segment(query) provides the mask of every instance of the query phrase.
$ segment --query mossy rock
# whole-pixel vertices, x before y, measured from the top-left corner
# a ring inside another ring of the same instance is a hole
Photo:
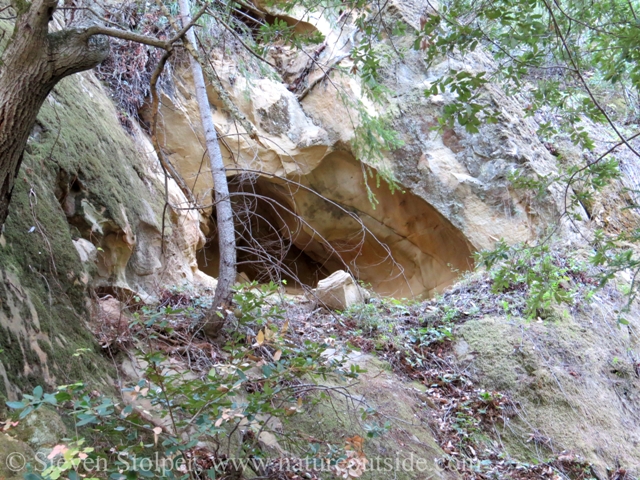
[[[506,452],[514,459],[530,463],[543,462],[565,450],[579,455],[605,476],[606,469],[620,465],[632,472],[640,472],[640,419],[631,413],[640,406],[640,381],[628,360],[630,353],[638,350],[633,338],[615,324],[615,320],[590,310],[598,307],[583,306],[584,311],[570,312],[565,309],[550,321],[528,321],[498,316],[471,320],[460,326],[455,350],[461,366],[471,372],[481,387],[506,393],[513,403],[510,417],[504,425],[496,425]]]
[[[67,428],[59,414],[49,407],[41,407],[25,417],[12,431],[16,438],[28,444],[36,450],[45,447],[53,447],[66,437],[68,433]]]
[[[26,462],[34,463],[35,457],[34,451],[24,442],[6,434],[0,432],[0,479],[7,480],[17,480],[23,478],[23,470]]]
[[[82,223],[80,204],[93,206],[100,217],[116,234],[126,229],[135,238],[141,225],[159,225],[164,199],[154,195],[154,180],[144,176],[142,162],[147,161],[118,122],[116,110],[93,74],[83,73],[66,78],[56,86],[41,108],[16,179],[9,214],[0,243],[0,362],[5,366],[6,380],[0,374],[0,393],[13,400],[37,386],[49,387],[81,381],[103,390],[113,383],[114,367],[103,355],[88,326],[91,283],[88,274],[96,274],[96,266],[83,265],[72,240],[96,226]],[[122,280],[123,272],[116,280],[115,274],[107,272],[102,281],[108,284]],[[100,242],[100,232],[91,230],[91,242]],[[79,348],[84,350],[82,357],[73,355]]]
[[[429,425],[429,407],[420,400],[422,392],[410,383],[405,383],[392,373],[387,363],[369,355],[356,354],[351,361],[367,371],[359,375],[357,384],[343,391],[349,396],[338,394],[331,395],[331,399],[318,397],[317,403],[310,402],[305,412],[284,420],[285,438],[289,435],[296,440],[289,444],[282,444],[287,450],[294,451],[310,439],[320,439],[338,446],[345,445],[348,438],[358,436],[366,439],[364,452],[369,462],[367,470],[361,478],[365,480],[387,480],[391,478],[403,480],[443,479],[457,478],[454,473],[441,470],[436,462],[445,455],[436,442]],[[345,384],[321,382],[324,386],[341,389]],[[368,436],[372,426],[377,426],[380,431],[373,439]],[[370,408],[367,420],[362,419],[363,412]]]

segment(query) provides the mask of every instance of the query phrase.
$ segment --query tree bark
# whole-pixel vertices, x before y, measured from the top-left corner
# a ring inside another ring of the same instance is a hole
[[[94,36],[87,36],[85,30],[71,29],[55,32],[49,32],[49,23],[57,5],[57,0],[34,0],[30,3],[19,3],[26,6],[24,11],[19,10],[12,39],[3,54],[0,69],[0,227],[5,222],[16,175],[22,161],[24,150],[42,104],[55,85],[63,78],[74,73],[93,68],[105,59],[110,51],[106,37]]]
[[[226,310],[230,304],[232,297],[232,288],[236,275],[236,246],[234,222],[225,168],[220,149],[206,89],[202,68],[197,58],[192,55],[189,60],[195,85],[196,97],[200,113],[214,184],[214,198],[216,206],[217,225],[220,256],[218,284],[216,289],[212,308],[206,314],[203,330],[208,337],[215,337],[223,326],[226,315]],[[190,23],[190,9],[189,0],[179,0],[183,26]],[[197,46],[192,28],[186,34],[187,39],[193,47],[195,53],[197,53]]]

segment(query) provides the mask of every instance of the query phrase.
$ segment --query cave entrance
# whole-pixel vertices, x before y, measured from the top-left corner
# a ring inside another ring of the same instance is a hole
[[[381,294],[393,297],[431,296],[452,284],[460,273],[473,268],[472,248],[464,235],[433,207],[421,198],[411,193],[392,192],[383,180],[378,187],[373,180],[369,185],[378,202],[372,205],[363,178],[362,166],[348,152],[333,152],[324,159],[319,166],[306,176],[297,178],[294,183],[267,176],[230,176],[230,187],[236,218],[236,230],[238,237],[238,271],[249,279],[261,282],[281,278],[286,279],[294,289],[304,286],[315,287],[319,280],[338,270],[346,270]],[[213,235],[198,256],[199,267],[207,274],[217,276],[218,263],[217,238]]]
[[[304,250],[295,244],[291,228],[292,222],[287,223],[286,219],[293,217],[289,212],[290,206],[288,202],[270,188],[270,183],[261,177],[237,175],[229,178],[229,186],[235,217],[237,245],[237,269],[241,281],[256,281],[260,283],[283,280],[287,282],[287,291],[294,293],[306,287],[315,288],[320,280],[334,272],[307,254]],[[219,253],[215,231],[215,209],[209,217],[209,230],[213,235],[208,235],[206,245],[196,254],[200,271],[217,278],[219,270]]]

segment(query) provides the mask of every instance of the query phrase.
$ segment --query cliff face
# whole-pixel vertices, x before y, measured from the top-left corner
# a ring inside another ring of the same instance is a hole
[[[349,54],[359,35],[355,27],[348,23],[338,32],[323,18],[271,12],[307,31],[320,30],[326,41],[297,52],[280,45],[266,53],[275,70],[247,54],[227,32],[206,32],[217,39],[209,58],[227,93],[259,133],[260,142],[253,142],[211,89],[210,99],[237,211],[241,270],[248,278],[267,279],[264,259],[279,265],[285,276],[311,286],[337,269],[348,269],[380,294],[404,297],[433,294],[453,283],[459,273],[473,268],[472,252],[489,247],[501,237],[511,243],[533,239],[559,216],[554,192],[539,200],[511,187],[506,177],[515,167],[545,175],[554,170],[554,159],[536,137],[534,124],[525,117],[517,101],[488,86],[482,99],[500,112],[498,123],[482,126],[478,134],[468,134],[462,127],[434,130],[451,95],[427,98],[423,91],[450,68],[475,70],[491,61],[479,55],[428,67],[411,45],[411,34],[380,41],[376,48],[390,52],[379,71],[381,85],[393,94],[377,104],[370,101],[357,81],[341,72],[355,68]],[[165,180],[147,136],[134,124],[130,133],[119,124],[117,111],[93,75],[88,72],[63,81],[47,100],[30,140],[14,194],[12,210],[0,241],[1,355],[2,394],[13,396],[17,389],[64,376],[76,378],[89,367],[71,354],[90,343],[85,320],[94,315],[91,294],[153,300],[164,287],[186,283],[214,286],[217,267],[215,232],[210,206],[201,213],[186,209],[186,198],[172,179]],[[212,183],[189,72],[176,64],[171,92],[163,94],[159,117],[161,145],[201,205],[210,205]],[[358,111],[374,123],[384,118],[401,141],[392,150],[361,153],[362,131],[367,125]],[[414,29],[424,10],[410,1],[398,1],[389,5],[390,16]],[[59,366],[70,358],[71,374]]]
[[[41,384],[64,383],[82,378],[101,383],[107,382],[110,368],[98,353],[91,332],[95,330],[94,292],[117,295],[123,298],[138,296],[145,300],[157,295],[161,287],[196,282],[201,278],[211,285],[213,280],[197,272],[196,250],[204,239],[199,227],[199,216],[190,211],[168,210],[164,220],[165,241],[163,253],[161,238],[165,194],[163,178],[153,157],[153,150],[142,134],[128,135],[120,126],[114,106],[93,74],[87,73],[67,79],[57,86],[45,103],[29,143],[13,194],[11,211],[0,240],[0,395],[15,398],[17,393]],[[171,180],[167,187],[168,200],[173,203],[182,202],[182,194]],[[73,355],[79,348],[89,348],[88,358]]]
[[[345,36],[331,30],[323,19],[308,18],[304,25],[308,30],[319,29],[326,37],[325,44],[294,53],[281,46],[268,53],[279,72],[261,68],[258,60],[242,56],[231,38],[220,37],[227,43],[213,50],[210,59],[229,94],[260,134],[260,143],[251,142],[211,90],[210,98],[240,216],[238,223],[243,259],[250,263],[259,257],[249,235],[274,259],[280,255],[285,274],[310,285],[338,269],[349,269],[380,293],[397,296],[428,295],[451,284],[459,273],[473,267],[472,253],[503,237],[512,243],[532,238],[555,216],[554,202],[538,203],[509,188],[505,175],[514,165],[542,172],[552,168],[551,157],[538,141],[517,104],[490,88],[485,97],[502,109],[501,121],[472,136],[458,128],[440,132],[432,130],[448,97],[427,100],[422,92],[450,64],[428,68],[409,46],[409,37],[394,38],[394,46],[406,50],[404,57],[393,57],[381,70],[381,81],[395,95],[379,105],[366,100],[360,85],[332,67],[352,68],[348,55],[357,33],[350,26]],[[205,236],[215,237],[215,224],[195,211],[181,209],[186,199],[171,178],[166,183],[148,138],[134,124],[132,133],[122,129],[115,107],[91,73],[65,79],[48,98],[30,140],[14,194],[12,210],[0,240],[0,321],[1,395],[13,398],[20,391],[38,384],[83,378],[107,381],[108,369],[96,354],[89,362],[72,355],[80,348],[93,348],[87,320],[98,316],[92,293],[152,301],[164,287],[189,283],[212,287],[216,282],[199,269],[216,276],[215,240],[205,248]],[[171,160],[202,205],[211,204],[211,182],[189,73],[177,67],[173,92],[163,96],[160,114],[161,141]],[[362,122],[344,104],[355,101],[372,119],[387,116],[403,146],[367,159],[354,148]],[[392,7],[391,14],[411,23],[417,8],[405,2]],[[390,172],[396,183],[393,190],[385,180],[376,180],[376,172]],[[264,278],[259,266],[241,267],[249,277]],[[485,59],[466,59],[465,69]]]
[[[381,294],[400,296],[429,295],[451,284],[459,272],[473,268],[472,252],[492,246],[500,237],[511,243],[533,239],[558,216],[553,194],[537,200],[511,187],[506,176],[516,168],[548,175],[554,169],[554,159],[536,137],[534,122],[526,119],[519,103],[492,86],[486,89],[483,100],[500,111],[499,123],[483,126],[478,134],[468,134],[463,127],[436,130],[443,106],[452,100],[450,94],[427,99],[423,91],[450,68],[474,70],[490,61],[480,55],[427,67],[419,53],[411,49],[411,35],[380,42],[377,48],[401,51],[403,55],[391,54],[380,70],[382,84],[393,94],[383,103],[373,104],[364,95],[360,84],[335,70],[336,65],[347,71],[355,66],[347,55],[358,34],[349,24],[340,33],[330,30],[323,19],[303,17],[305,27],[321,30],[327,41],[297,53],[280,46],[269,51],[268,59],[279,67],[277,73],[234,48],[234,40],[217,31],[225,41],[212,50],[211,62],[232,99],[259,132],[261,143],[253,142],[226,111],[213,89],[210,93],[224,157],[239,191],[259,196],[254,207],[269,225],[261,227],[291,242],[299,260],[291,267],[303,281],[313,282],[336,270],[348,268]],[[184,179],[204,205],[210,202],[212,188],[190,75],[184,70],[177,70],[175,93],[163,96],[160,114],[161,142]],[[388,118],[390,127],[397,132],[403,145],[390,151],[379,151],[380,157],[358,155],[358,132],[364,125],[356,112],[344,105],[358,102],[371,119]],[[410,25],[424,12],[410,2],[398,2],[390,8],[390,14]],[[216,275],[215,241],[201,254],[201,267]],[[370,172],[390,172],[397,183],[394,193],[383,179],[379,184]],[[257,178],[247,179],[246,171],[263,171]],[[237,75],[239,71],[259,72],[262,67],[266,74]],[[372,200],[365,185],[365,180],[376,198]],[[387,252],[373,237],[389,246]]]
[[[492,85],[484,89],[483,100],[500,112],[498,121],[471,135],[462,127],[435,129],[451,95],[427,98],[423,92],[449,69],[474,71],[491,61],[479,55],[428,66],[412,48],[410,35],[383,40],[376,48],[392,52],[380,69],[380,83],[392,93],[382,103],[371,103],[358,82],[340,72],[355,67],[348,55],[358,36],[352,25],[339,32],[331,30],[324,19],[271,13],[309,31],[321,30],[327,41],[298,53],[281,46],[266,53],[276,72],[245,54],[234,37],[219,31],[210,59],[225,89],[259,134],[260,142],[253,142],[211,89],[210,100],[229,176],[237,220],[242,274],[265,280],[264,258],[277,264],[286,277],[311,285],[338,269],[348,269],[382,295],[406,297],[439,293],[473,266],[472,254],[503,239],[512,244],[535,239],[558,219],[562,194],[552,190],[540,199],[511,186],[507,176],[516,168],[546,176],[555,170],[555,159],[537,139],[534,121],[525,117],[521,104]],[[4,397],[12,400],[36,386],[88,381],[107,391],[114,385],[115,366],[95,342],[94,334],[122,319],[117,300],[130,303],[153,302],[168,288],[185,286],[213,290],[217,268],[215,225],[212,219],[212,182],[189,71],[177,64],[171,90],[163,93],[159,117],[161,145],[204,210],[188,210],[185,196],[172,178],[165,179],[147,135],[134,123],[130,133],[121,128],[116,108],[92,73],[76,75],[58,85],[43,107],[27,148],[13,196],[10,216],[0,237],[0,415]],[[553,318],[527,323],[511,316],[504,303],[488,310],[489,279],[481,287],[473,283],[450,293],[437,316],[444,318],[454,312],[458,319],[451,331],[453,350],[436,357],[469,372],[486,391],[499,390],[513,397],[518,415],[499,432],[501,447],[512,456],[543,465],[549,454],[575,450],[603,471],[620,461],[637,469],[639,419],[631,415],[639,399],[636,310],[627,331],[614,324],[614,312],[623,302],[615,287],[596,296],[595,306],[576,305]],[[371,374],[362,384],[362,398],[371,397],[404,424],[393,449],[417,448],[436,459],[444,456],[426,425],[432,408],[422,401],[423,392],[406,385],[399,389],[400,379],[367,359]],[[364,123],[345,103],[355,104],[373,120],[385,118],[402,143],[395,148],[364,157],[357,147]],[[605,193],[584,209],[598,227],[619,231],[636,226],[637,218]],[[409,0],[391,2],[390,15],[414,28],[424,10]],[[575,165],[583,161],[582,153],[560,143],[565,160]],[[617,194],[637,185],[630,176],[610,189]],[[394,318],[381,308],[386,323],[402,325],[405,309]],[[427,304],[415,307],[421,326],[427,323]],[[420,419],[410,439],[405,424]],[[326,425],[329,434],[337,436],[342,425]],[[368,322],[375,303],[363,310]],[[433,478],[448,478],[437,467]]]

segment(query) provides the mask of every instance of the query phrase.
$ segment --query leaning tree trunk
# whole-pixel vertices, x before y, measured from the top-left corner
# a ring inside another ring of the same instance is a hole
[[[191,56],[190,63],[195,85],[196,97],[199,108],[213,178],[214,186],[220,256],[218,284],[216,289],[212,308],[207,312],[203,329],[207,336],[212,337],[217,335],[224,323],[225,311],[229,305],[232,295],[231,288],[236,278],[236,247],[233,215],[225,169],[212,116],[201,65],[195,57]],[[191,21],[189,0],[179,0],[183,26]],[[197,46],[194,32],[191,28],[186,34],[188,40],[197,52]]]
[[[7,216],[12,191],[28,139],[36,121],[38,112],[47,96],[56,84],[63,78],[74,73],[90,69],[105,59],[110,51],[106,37],[87,36],[86,31],[71,29],[49,33],[49,23],[59,0],[34,0],[30,3],[14,2],[18,15],[13,35],[0,60],[0,228],[4,223]]]

